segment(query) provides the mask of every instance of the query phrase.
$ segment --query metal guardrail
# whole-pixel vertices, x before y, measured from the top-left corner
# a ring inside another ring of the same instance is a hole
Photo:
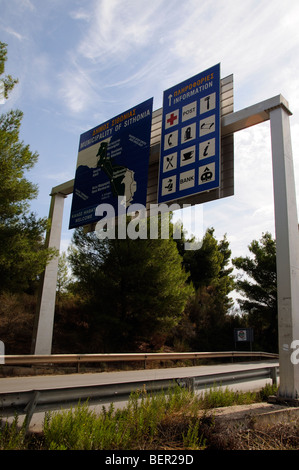
[[[138,361],[143,361],[145,365],[149,361],[188,360],[204,359],[248,357],[254,358],[278,359],[278,354],[264,352],[248,351],[224,351],[220,352],[184,352],[162,353],[123,353],[101,354],[64,354],[42,355],[10,355],[2,356],[4,365],[15,365],[58,364],[69,364],[74,363],[78,365],[85,363],[127,362]]]
[[[46,389],[12,392],[0,393],[0,415],[11,416],[16,413],[26,415],[26,429],[28,430],[30,422],[34,413],[44,411],[66,407],[88,400],[89,404],[95,403],[100,404],[119,401],[124,401],[128,399],[132,392],[145,390],[148,392],[166,391],[178,385],[193,391],[204,389],[209,386],[216,386],[240,383],[240,382],[261,379],[272,379],[272,383],[277,383],[277,376],[279,372],[277,364],[263,367],[259,367],[248,370],[235,371],[201,376],[184,377],[182,368],[182,377],[167,379],[143,380],[113,384],[107,384],[67,387],[50,389]]]

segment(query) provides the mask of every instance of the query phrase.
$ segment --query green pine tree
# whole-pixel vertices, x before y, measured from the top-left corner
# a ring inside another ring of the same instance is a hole
[[[276,253],[276,242],[270,233],[264,233],[259,241],[253,240],[249,246],[249,250],[252,256],[239,257],[232,260],[235,267],[243,272],[243,276],[240,276],[236,283],[236,287],[243,297],[239,302],[242,309],[248,316],[248,326],[253,327],[255,331],[255,341],[263,351],[277,352],[278,344],[278,322],[277,299]]]
[[[231,330],[231,319],[228,314],[233,302],[229,295],[234,288],[234,277],[232,273],[233,268],[230,264],[231,251],[229,247],[229,243],[225,236],[218,242],[214,235],[214,229],[210,228],[205,232],[200,249],[192,251],[188,251],[184,253],[184,262],[186,269],[190,274],[190,282],[192,282],[196,290],[195,295],[189,305],[189,323],[193,324],[193,339],[191,335],[191,342],[193,349],[200,350],[217,350],[230,348],[233,337]]]
[[[128,238],[124,240],[98,240],[94,233],[85,235],[81,229],[74,231],[73,244],[69,257],[72,269],[79,282],[76,286],[76,291],[81,293],[85,298],[89,308],[93,332],[97,332],[98,346],[105,350],[131,350],[144,343],[150,348],[156,348],[162,345],[169,332],[178,325],[188,300],[193,292],[192,286],[187,282],[188,276],[182,265],[182,258],[178,252],[176,244],[171,238],[160,240],[142,239],[132,240]]]
[[[37,187],[27,179],[26,172],[32,168],[37,161],[39,154],[30,150],[29,146],[19,140],[20,127],[23,114],[20,110],[12,110],[0,116],[0,292],[5,290],[20,292],[34,289],[37,280],[49,259],[53,254],[50,250],[46,250],[43,245],[44,234],[47,224],[46,219],[37,219],[35,214],[29,212],[30,201],[37,197]],[[9,76],[2,78],[4,72],[7,55],[6,44],[0,42],[0,78],[5,84],[5,98],[17,81]]]

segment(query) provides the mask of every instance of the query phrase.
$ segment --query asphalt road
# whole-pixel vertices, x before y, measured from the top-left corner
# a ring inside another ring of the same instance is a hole
[[[0,378],[0,393],[58,388],[92,385],[121,383],[148,380],[162,379],[164,378],[171,379],[196,376],[203,376],[213,374],[260,368],[266,367],[270,365],[278,365],[278,361],[255,361],[249,362],[223,364],[208,366],[201,366],[159,369],[152,369],[128,371],[93,373],[81,373],[62,375],[50,375],[23,377]],[[271,383],[271,379],[265,380],[257,380],[229,385],[229,389],[244,391],[250,390],[252,391],[261,389],[267,383]],[[44,417],[44,413],[40,412],[34,414],[31,422],[30,429],[36,431],[41,430]],[[101,410],[103,405],[93,405],[93,408]],[[120,407],[124,406],[125,402],[118,402],[115,406]]]

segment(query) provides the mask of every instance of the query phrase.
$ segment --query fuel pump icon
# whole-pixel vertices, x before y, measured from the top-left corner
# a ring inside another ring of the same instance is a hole
[[[184,140],[186,141],[192,138],[191,131],[191,127],[187,127],[186,132],[185,130]]]

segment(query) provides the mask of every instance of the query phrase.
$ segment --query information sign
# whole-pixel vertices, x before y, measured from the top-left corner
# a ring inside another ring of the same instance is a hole
[[[162,131],[160,161],[158,193],[158,203],[168,202],[220,187],[220,130],[221,126],[220,117],[220,64],[211,68],[165,91],[163,97]]]
[[[149,162],[153,99],[151,98],[106,122],[82,134],[80,139],[69,228],[73,228],[97,222],[103,217],[96,215],[96,208],[101,204],[109,204],[113,207],[115,215],[118,216],[119,197],[123,198],[126,211],[132,203],[146,205],[148,170]]]

